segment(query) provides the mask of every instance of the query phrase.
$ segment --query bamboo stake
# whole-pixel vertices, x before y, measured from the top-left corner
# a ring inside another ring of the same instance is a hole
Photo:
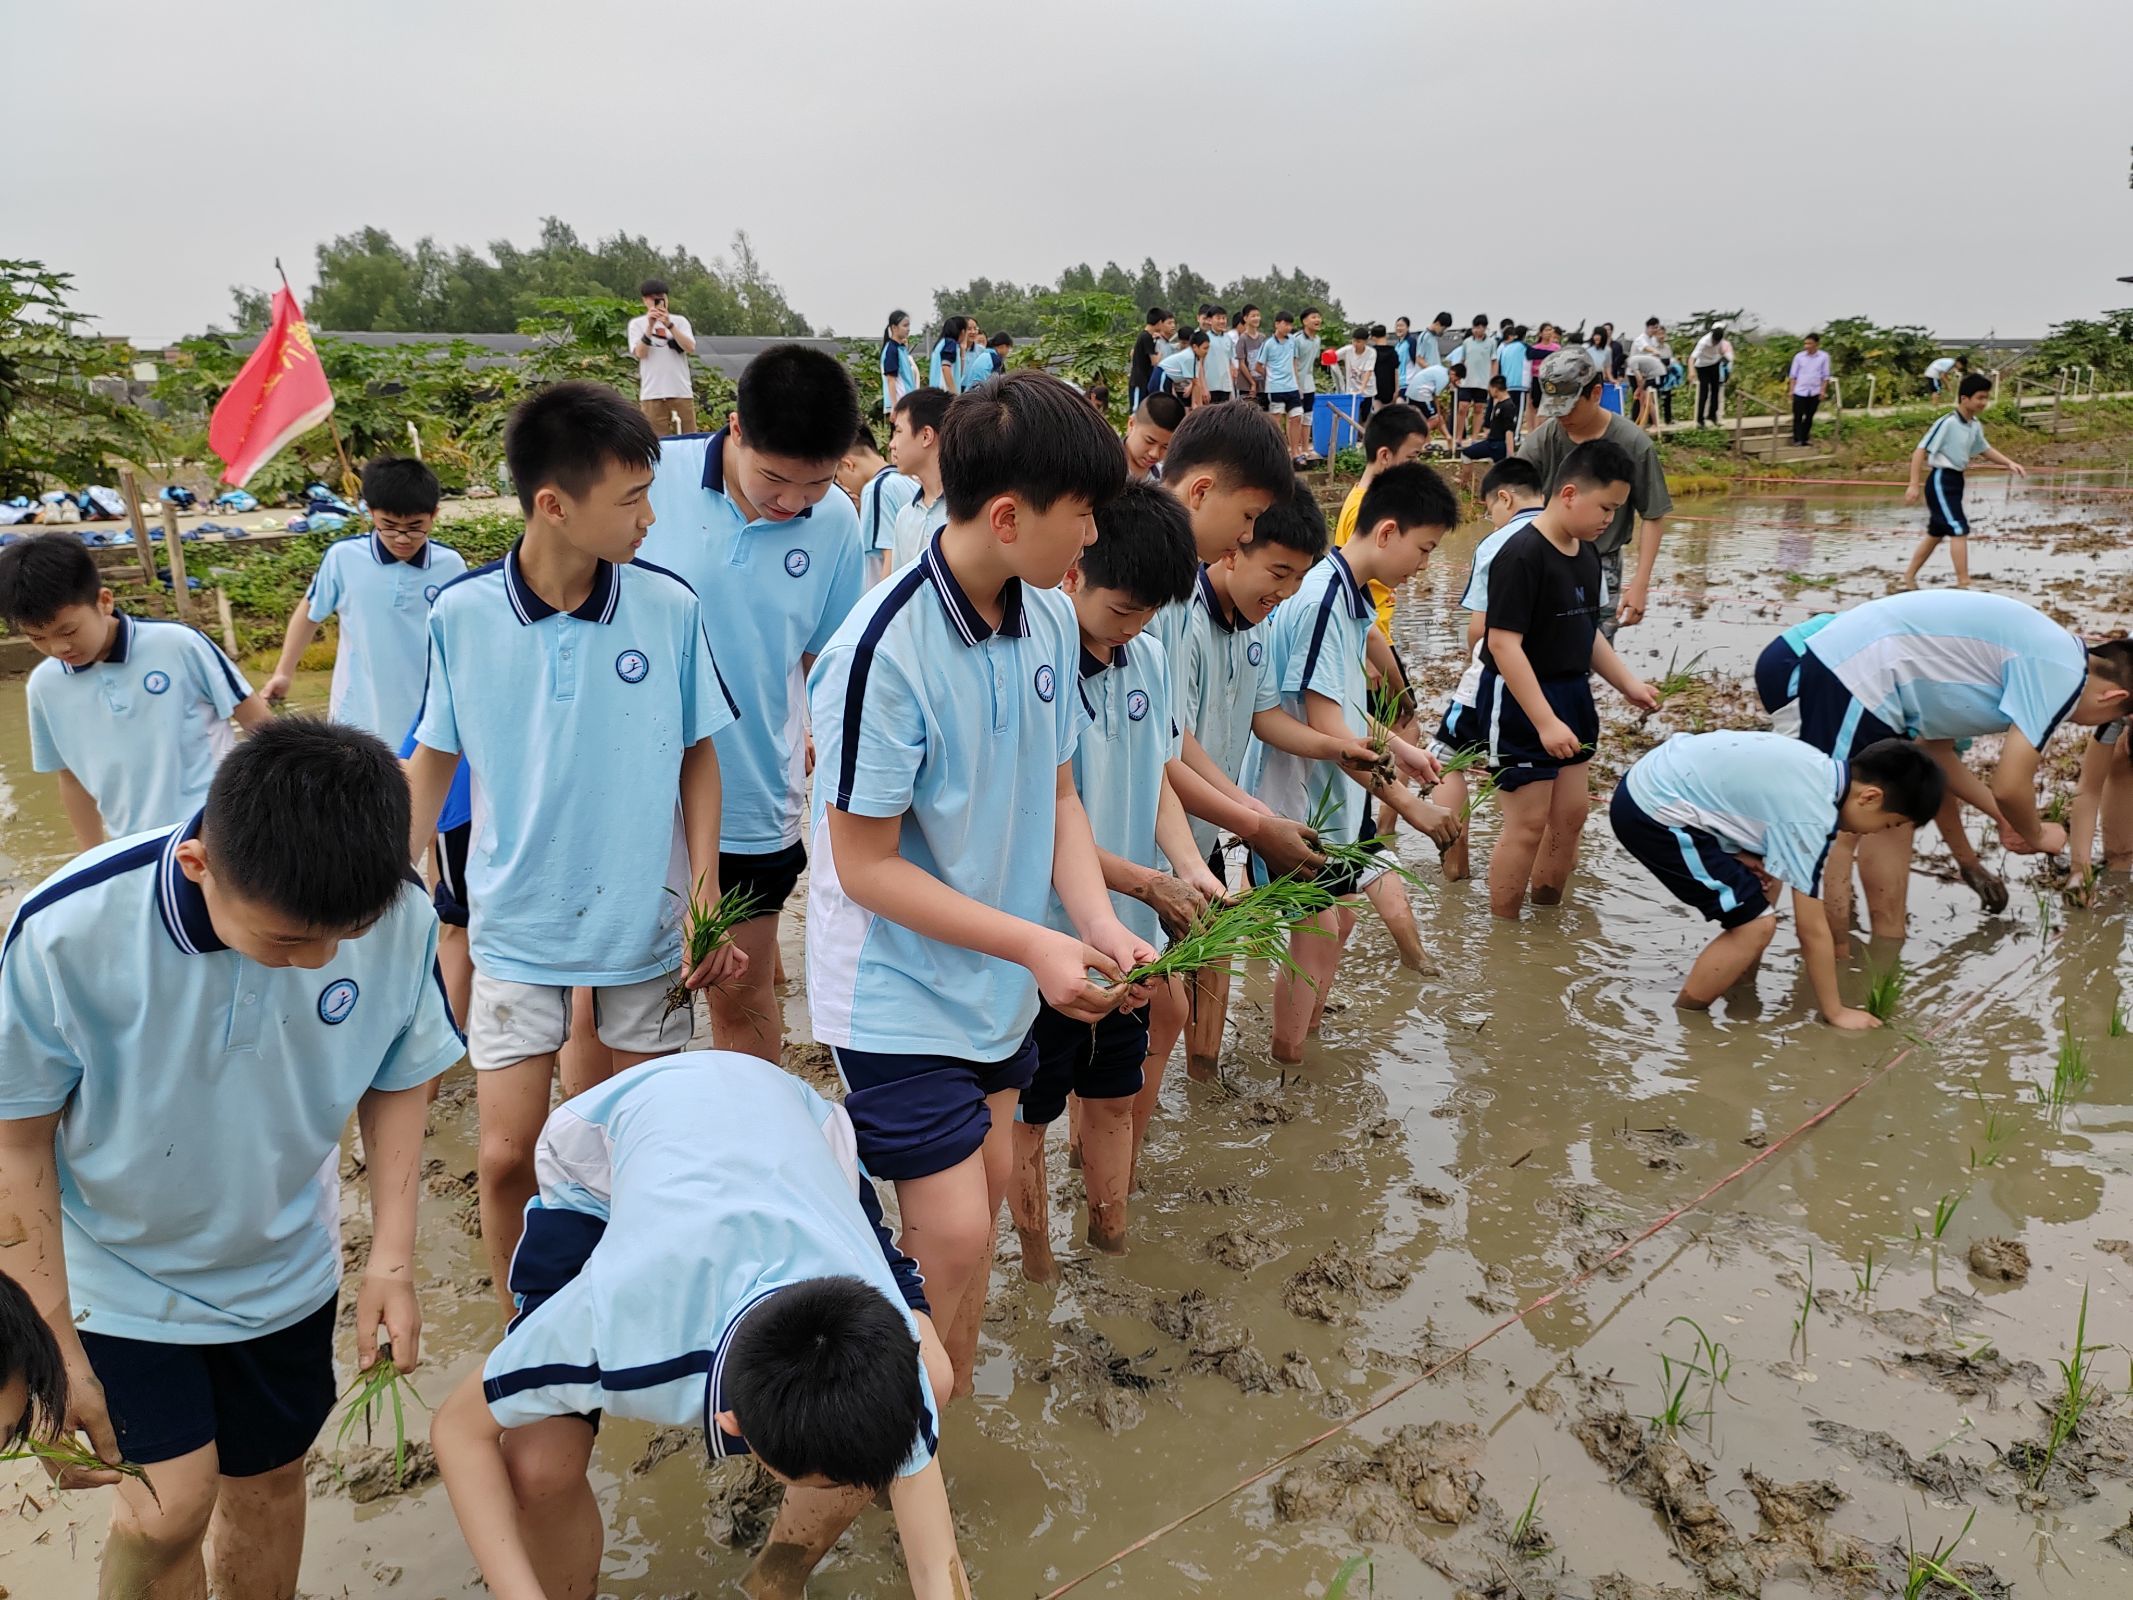
[[[141,568],[143,581],[152,587],[156,581],[153,546],[145,518],[140,509],[140,492],[134,472],[130,467],[121,466],[119,475],[121,491],[125,498],[137,558]]]
[[[190,622],[192,618],[192,602],[185,569],[185,562],[175,504],[164,502],[162,508],[165,544],[176,608],[179,619]]]

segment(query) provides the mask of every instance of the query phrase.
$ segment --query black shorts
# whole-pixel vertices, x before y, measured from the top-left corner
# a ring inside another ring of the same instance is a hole
[[[1039,1058],[1034,1038],[1026,1038],[1014,1054],[1002,1061],[983,1063],[945,1056],[875,1052],[833,1047],[833,1056],[848,1090],[844,1105],[853,1124],[860,1157],[873,1177],[895,1180],[928,1176],[954,1167],[981,1147],[992,1123],[987,1098],[996,1092],[1025,1090],[1035,1075]]]
[[[1572,729],[1582,747],[1572,758],[1559,758],[1547,752],[1527,712],[1493,668],[1485,664],[1476,697],[1477,711],[1486,728],[1490,764],[1498,790],[1508,793],[1531,782],[1551,781],[1559,770],[1588,762],[1596,749],[1599,735],[1599,720],[1588,674],[1539,680],[1539,689],[1556,716]]]
[[[1212,403],[1226,402],[1233,397],[1231,391],[1208,389],[1207,394],[1207,402]]]
[[[1701,829],[1669,826],[1656,820],[1632,799],[1628,782],[1618,782],[1610,807],[1610,822],[1618,840],[1677,899],[1731,930],[1766,914],[1771,909],[1756,875],[1712,834]]]
[[[1112,1012],[1092,1024],[1068,1017],[1042,1002],[1032,1033],[1039,1059],[1035,1074],[1022,1091],[1017,1120],[1028,1125],[1049,1125],[1063,1113],[1070,1092],[1086,1100],[1123,1099],[1138,1094],[1144,1083],[1143,1065],[1148,1049],[1148,1009]]]
[[[1486,404],[1489,399],[1489,393],[1486,387],[1459,386],[1456,391],[1458,401],[1463,404]]]
[[[1361,893],[1367,881],[1375,881],[1386,869],[1340,867],[1321,871],[1311,882],[1334,899],[1342,899]],[[1247,859],[1251,886],[1258,887],[1267,882],[1269,876],[1265,865],[1255,853]],[[1374,838],[1362,841],[1362,847],[1372,855],[1384,854],[1389,847],[1383,839]]]
[[[1963,504],[1965,473],[1946,468],[1934,468],[1928,473],[1924,496],[1929,510],[1928,538],[1968,537],[1970,530]]]
[[[1447,706],[1434,742],[1443,752],[1454,755],[1472,751],[1487,751],[1486,731],[1476,710],[1453,699]]]
[[[808,861],[804,844],[796,842],[780,850],[762,854],[719,853],[720,888],[723,893],[741,888],[755,897],[754,916],[776,916],[789,900]]]
[[[1800,659],[1798,699],[1801,720],[1799,738],[1836,759],[1848,761],[1865,747],[1884,739],[1906,737],[1900,730],[1893,729],[1868,710],[1811,649]]]
[[[433,902],[441,924],[465,928],[469,921],[469,904],[465,873],[472,823],[466,823],[439,833],[435,840],[438,880],[433,892]]]
[[[332,1354],[338,1296],[284,1329],[231,1343],[201,1344],[150,1342],[81,1331],[80,1339],[104,1395],[123,1456],[144,1465],[173,1460],[213,1443],[222,1475],[256,1477],[301,1460],[315,1442],[338,1397]]]
[[[1754,681],[1760,703],[1766,713],[1774,713],[1799,698],[1802,656],[1782,634],[1762,650],[1754,667]]]
[[[1305,392],[1301,394],[1301,403],[1304,414],[1309,415],[1313,412],[1315,400],[1315,391],[1311,392]]]

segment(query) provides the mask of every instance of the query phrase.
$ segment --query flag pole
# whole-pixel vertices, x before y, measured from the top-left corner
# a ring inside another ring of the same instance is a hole
[[[354,497],[360,493],[360,478],[353,469],[331,413],[325,419],[342,471],[341,491],[345,496]],[[278,255],[274,260],[274,265],[283,287],[294,294]]]

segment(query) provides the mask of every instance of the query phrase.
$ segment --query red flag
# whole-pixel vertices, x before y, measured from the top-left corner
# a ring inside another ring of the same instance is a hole
[[[210,446],[226,464],[223,480],[240,488],[288,442],[324,421],[335,404],[308,326],[290,289],[284,284],[273,296],[271,327],[213,411],[209,431]]]

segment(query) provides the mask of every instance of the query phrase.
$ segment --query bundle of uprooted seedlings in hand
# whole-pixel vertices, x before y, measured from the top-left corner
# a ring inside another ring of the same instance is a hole
[[[1369,742],[1377,758],[1376,779],[1389,786],[1401,782],[1401,773],[1389,747],[1394,729],[1404,718],[1413,693],[1411,686],[1394,688],[1381,680],[1371,691]]]
[[[26,1436],[16,1445],[0,1450],[0,1464],[36,1460],[62,1469],[76,1468],[94,1471],[113,1471],[140,1482],[160,1508],[160,1499],[145,1469],[137,1463],[123,1460],[116,1464],[104,1461],[74,1435],[68,1434],[49,1439]]]
[[[676,1011],[693,1010],[694,992],[687,987],[687,976],[715,951],[730,942],[735,929],[756,915],[756,894],[733,888],[708,905],[702,899],[703,881],[700,877],[686,900],[683,930],[683,960],[679,977],[666,993],[662,1020]]]
[[[1656,696],[1662,704],[1667,700],[1686,692],[1704,682],[1706,675],[1697,671],[1697,666],[1704,658],[1706,652],[1699,652],[1685,665],[1677,666],[1678,646],[1670,655],[1667,671],[1653,685]],[[1652,713],[1646,712],[1643,717],[1648,718]]]
[[[1391,835],[1379,835],[1349,843],[1330,840],[1324,835],[1344,801],[1336,784],[1329,784],[1320,794],[1307,825],[1319,836],[1316,848],[1326,859],[1327,867],[1320,870],[1359,876],[1365,872],[1390,871],[1415,887],[1424,887],[1422,880],[1398,860]]]
[[[1174,939],[1158,957],[1125,974],[1128,985],[1216,968],[1241,977],[1240,963],[1265,958],[1287,969],[1292,963],[1284,939],[1290,927],[1332,904],[1329,895],[1307,880],[1286,876],[1258,886],[1227,901],[1211,904],[1185,933]]]
[[[350,1389],[341,1397],[345,1407],[336,1437],[336,1455],[344,1453],[349,1439],[358,1425],[362,1427],[366,1444],[371,1441],[378,1412],[389,1405],[394,1432],[393,1479],[396,1486],[404,1483],[408,1443],[405,1403],[409,1399],[427,1411],[426,1404],[394,1362],[389,1344],[381,1344],[378,1357],[358,1374]]]

